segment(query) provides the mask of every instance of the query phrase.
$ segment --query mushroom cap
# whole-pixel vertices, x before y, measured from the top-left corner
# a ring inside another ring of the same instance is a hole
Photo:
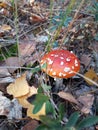
[[[56,78],[69,78],[75,75],[77,71],[78,72],[80,69],[80,63],[77,57],[71,52],[70,52],[67,50],[57,49],[59,50],[53,50],[43,56],[41,60],[41,69],[50,76]]]

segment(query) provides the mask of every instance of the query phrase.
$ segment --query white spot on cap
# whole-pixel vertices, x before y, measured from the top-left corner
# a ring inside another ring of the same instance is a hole
[[[58,57],[58,55],[54,55],[54,57]]]
[[[51,56],[54,56],[54,54],[51,54]]]
[[[66,74],[63,74],[63,76],[66,76]]]
[[[52,64],[54,62],[49,58],[47,58],[48,62],[48,64]]]
[[[60,77],[64,74],[60,72],[59,75]]]
[[[75,58],[75,66],[78,66],[78,62]]]
[[[65,59],[62,57],[60,57],[60,59]]]
[[[56,75],[56,72],[53,72],[52,75]]]
[[[64,65],[64,63],[65,62],[61,61],[60,65]]]
[[[50,59],[49,64],[52,64],[54,62],[51,60]]]
[[[70,58],[66,58],[66,61],[70,61],[71,59]]]
[[[64,70],[64,72],[69,72],[70,70],[70,68],[69,67],[65,67]]]
[[[49,61],[52,59],[48,58],[46,59]]]
[[[74,66],[72,66],[72,69],[74,69]]]

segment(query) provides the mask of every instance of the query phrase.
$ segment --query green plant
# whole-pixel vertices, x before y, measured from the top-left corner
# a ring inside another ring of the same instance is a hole
[[[98,1],[94,2],[94,4],[88,8],[89,12],[90,10],[92,14],[93,13],[95,17],[95,21],[98,21],[98,2],[96,2]]]
[[[28,101],[33,104],[34,104],[34,108],[32,112],[34,114],[35,114],[40,111],[44,103],[46,103],[46,109],[45,107],[46,113],[46,115],[44,116],[40,116],[40,120],[41,122],[39,126],[38,126],[36,130],[82,130],[84,128],[89,128],[91,126],[96,124],[97,122],[98,124],[98,116],[90,116],[90,115],[85,117],[85,116],[82,115],[78,112],[76,112],[72,113],[70,117],[69,117],[67,122],[66,123],[63,119],[68,116],[67,115],[65,108],[65,104],[63,103],[57,104],[59,105],[55,107],[55,103],[54,105],[51,98],[48,94],[48,93],[51,87],[46,85],[47,84],[42,84],[38,89],[38,94],[34,95],[36,96],[31,97],[31,100],[30,97]]]
[[[9,57],[13,56],[17,56],[17,45],[15,44],[16,45],[12,45],[8,47],[4,47],[0,48],[0,53],[1,57],[0,55],[0,60],[3,60]]]
[[[98,116],[89,116],[85,118],[80,120],[80,116],[78,112],[74,112],[69,118],[68,122],[65,124],[63,123],[62,125],[61,120],[58,120],[58,118],[56,119],[53,118],[48,116],[42,116],[40,117],[41,121],[42,122],[40,126],[37,126],[39,127],[35,130],[82,130],[83,128],[87,128],[97,123],[98,123]]]
[[[53,45],[56,41],[57,37],[58,37],[63,26],[68,26],[69,22],[72,20],[72,16],[71,18],[70,15],[74,6],[76,2],[75,0],[71,0],[68,6],[68,8],[67,6],[65,10],[60,10],[59,14],[53,17],[53,19],[51,16],[51,23],[50,21],[51,25],[50,23],[51,26],[53,23],[53,27],[51,27],[49,31],[51,32],[55,31],[55,34],[53,38],[52,37],[52,41],[50,37],[47,43],[46,48],[49,52],[52,46],[53,48]],[[52,13],[52,6],[51,8],[51,15]],[[51,41],[51,46],[50,44]]]

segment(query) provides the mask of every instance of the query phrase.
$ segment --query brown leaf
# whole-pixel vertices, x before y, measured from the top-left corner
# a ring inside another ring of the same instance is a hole
[[[7,88],[7,93],[14,96],[15,97],[20,97],[25,95],[29,93],[29,86],[26,80],[26,74],[23,74],[23,75],[15,80],[15,82],[10,84]]]
[[[32,14],[31,18],[30,16],[30,21],[35,23],[38,22],[42,22],[46,21],[46,18],[40,16],[36,14]]]
[[[2,0],[1,2],[0,0],[0,8],[7,8],[7,3],[4,3],[6,2]]]
[[[77,99],[82,105],[81,111],[86,114],[90,113],[94,100],[94,95],[90,94],[86,94],[88,95],[79,96],[79,98]]]
[[[82,58],[80,59],[82,64],[84,64],[86,68],[90,63],[91,59],[92,58],[88,55],[84,54],[80,57]]]
[[[17,69],[18,69],[18,67],[24,66],[22,65],[26,62],[24,60],[19,58],[20,57],[10,57],[8,58],[7,58],[5,62],[6,62],[6,64],[8,67],[9,72],[12,73]]]
[[[84,78],[85,80],[89,85],[93,85],[93,82],[92,81],[96,82],[97,84],[98,80],[98,77],[94,70],[92,68],[88,70],[84,75],[85,76]],[[91,80],[93,80],[91,81],[90,81],[86,79],[85,78],[86,76],[88,78]]]
[[[77,100],[73,97],[73,95],[67,92],[64,92],[62,91],[58,93],[59,96],[64,99],[70,102],[74,103],[78,105],[79,104]]]
[[[4,83],[0,83],[0,92],[1,90],[4,94],[8,93],[6,91],[6,88],[8,84]]]
[[[0,64],[0,79],[2,77],[6,77],[11,76],[11,75],[6,67],[6,65],[5,61],[1,61]]]
[[[38,121],[34,120],[32,120],[26,124],[22,129],[23,130],[35,130],[38,126],[39,125]]]
[[[7,31],[8,32],[12,29],[10,25],[3,24],[5,25],[0,26],[0,32],[6,32]]]
[[[25,41],[23,42],[19,45],[19,47],[21,56],[25,56],[23,57],[29,56],[34,52],[35,48],[35,42],[33,41]]]
[[[95,43],[91,46],[93,46],[93,50],[97,53],[98,53],[98,42],[93,42]]]

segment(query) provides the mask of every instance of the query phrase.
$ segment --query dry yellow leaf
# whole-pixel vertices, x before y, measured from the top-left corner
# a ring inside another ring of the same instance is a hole
[[[19,97],[17,97],[17,98],[19,102],[24,108],[27,108],[33,105],[31,104],[27,101],[27,98],[37,93],[37,89],[36,88],[32,86],[32,87],[29,88],[29,93],[23,96]]]
[[[11,26],[9,25],[4,24],[4,26],[3,24],[0,28],[0,31],[5,32],[6,31],[10,31],[11,30]]]
[[[26,74],[23,74],[23,75],[15,80],[15,82],[10,84],[7,88],[7,93],[14,96],[15,97],[20,97],[25,95],[29,93],[29,86],[26,80]]]
[[[28,108],[27,112],[27,116],[31,117],[33,119],[40,120],[40,117],[38,116],[45,115],[46,115],[45,108],[46,108],[46,104],[44,103],[41,109],[38,113],[34,114],[32,113],[33,111],[34,106],[33,105]]]
[[[85,76],[84,78],[85,80],[89,85],[93,85],[93,82],[91,81],[97,82],[96,83],[98,82],[98,77],[96,73],[93,69],[89,69],[88,72],[87,72],[83,75]],[[89,79],[91,80],[92,80],[93,81],[86,80],[88,79],[85,79],[85,77],[90,78]]]

